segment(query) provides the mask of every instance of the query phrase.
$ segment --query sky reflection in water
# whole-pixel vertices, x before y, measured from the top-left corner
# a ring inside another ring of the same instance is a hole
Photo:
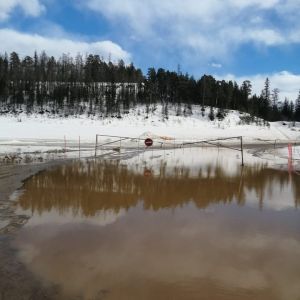
[[[234,152],[211,149],[194,149],[174,152],[152,152],[124,161],[102,161],[78,162],[36,175],[25,183],[24,191],[16,203],[17,211],[31,215],[31,219],[14,240],[20,258],[32,272],[45,281],[59,285],[63,298],[80,297],[87,299],[166,299],[299,299],[300,263],[300,221],[297,207],[300,202],[300,178],[281,171],[270,170],[264,161],[247,158],[248,164],[242,170],[238,156]]]

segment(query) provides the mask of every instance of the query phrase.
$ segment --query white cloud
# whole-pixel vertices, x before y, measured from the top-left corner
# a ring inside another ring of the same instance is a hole
[[[257,0],[230,0],[231,5],[232,5],[239,8],[245,8],[253,6],[258,6],[261,8],[265,9],[274,8],[276,4],[277,5],[278,5],[280,1],[278,0],[263,0],[265,1]]]
[[[235,81],[239,84],[246,80],[250,80],[252,84],[253,88],[253,94],[255,93],[258,95],[260,95],[267,77],[270,79],[271,90],[278,88],[280,91],[280,99],[283,100],[286,96],[290,100],[294,100],[297,98],[300,88],[300,74],[294,74],[287,71],[283,71],[278,73],[266,74],[260,74],[249,76],[243,76],[239,77],[232,74],[228,74],[225,76],[215,76],[219,79],[231,80]]]
[[[196,60],[208,61],[214,57],[225,63],[230,53],[234,53],[241,45],[249,43],[254,45],[267,47],[300,43],[300,1],[296,0],[215,0],[163,0],[110,0],[108,5],[106,0],[81,0],[82,6],[99,13],[111,21],[123,25],[122,32],[126,27],[129,35],[134,35],[145,43],[156,44],[161,51],[169,47],[180,49],[183,56]]]
[[[222,68],[222,64],[216,63],[214,62],[209,65],[213,68],[218,68],[218,69]]]
[[[63,53],[68,53],[74,56],[78,53],[83,53],[81,54],[89,53],[98,54],[107,60],[110,55],[113,61],[122,59],[126,62],[130,62],[130,54],[121,48],[119,45],[107,40],[107,41],[88,42],[73,40],[68,38],[58,37],[60,38],[50,37],[46,37],[36,34],[31,34],[23,33],[10,29],[0,29],[0,37],[1,51],[11,52],[15,51],[22,55],[27,55],[32,54],[35,50],[38,52],[45,50],[48,55],[59,56]]]
[[[40,15],[45,9],[45,7],[38,1],[40,0],[0,0],[0,21],[4,21],[8,19],[9,19],[10,15],[15,8],[20,7],[25,15],[36,17]]]

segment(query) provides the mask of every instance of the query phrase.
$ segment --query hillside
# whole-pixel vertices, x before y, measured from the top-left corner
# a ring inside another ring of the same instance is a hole
[[[260,119],[251,120],[250,115],[236,111],[227,111],[223,120],[219,120],[216,116],[212,122],[209,118],[210,109],[206,108],[205,112],[202,112],[200,106],[193,106],[193,114],[188,116],[176,116],[176,108],[174,107],[169,109],[167,119],[162,112],[162,107],[159,105],[152,108],[151,106],[147,117],[146,106],[139,106],[135,109],[131,109],[129,113],[120,118],[105,118],[89,117],[85,115],[63,118],[36,114],[32,115],[21,114],[17,116],[12,115],[0,116],[0,152],[4,152],[8,148],[3,145],[19,145],[30,140],[35,141],[37,145],[42,144],[42,140],[52,140],[63,141],[65,137],[68,142],[74,141],[75,143],[80,138],[82,142],[94,143],[96,134],[136,137],[142,136],[145,132],[149,132],[154,135],[171,137],[177,140],[196,140],[237,136],[243,136],[246,143],[260,143],[264,140],[274,141],[275,139],[287,141],[300,140],[300,124],[296,123],[292,127],[292,123],[278,122],[265,122]],[[217,115],[217,109],[214,109],[214,114]]]

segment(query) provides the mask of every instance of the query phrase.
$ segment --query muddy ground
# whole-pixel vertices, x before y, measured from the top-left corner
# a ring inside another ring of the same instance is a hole
[[[62,299],[61,293],[58,287],[54,286],[45,286],[32,274],[24,266],[17,258],[15,250],[11,246],[10,242],[19,228],[27,221],[28,216],[16,215],[11,206],[10,199],[11,194],[22,187],[23,181],[33,175],[43,170],[65,162],[51,162],[40,164],[24,165],[0,164],[0,300],[25,300]]]

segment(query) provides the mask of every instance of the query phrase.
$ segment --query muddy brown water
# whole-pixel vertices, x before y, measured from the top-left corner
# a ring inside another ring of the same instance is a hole
[[[56,299],[282,299],[295,300],[300,299],[300,214],[298,208],[300,204],[300,177],[283,171],[270,169],[266,161],[248,158],[246,166],[241,169],[239,156],[235,153],[210,149],[197,149],[147,153],[128,160],[112,160],[80,161],[54,168],[40,173],[27,180],[21,193],[14,202],[15,212],[29,216],[28,222],[12,239],[11,244],[19,261],[45,286],[56,286]]]

